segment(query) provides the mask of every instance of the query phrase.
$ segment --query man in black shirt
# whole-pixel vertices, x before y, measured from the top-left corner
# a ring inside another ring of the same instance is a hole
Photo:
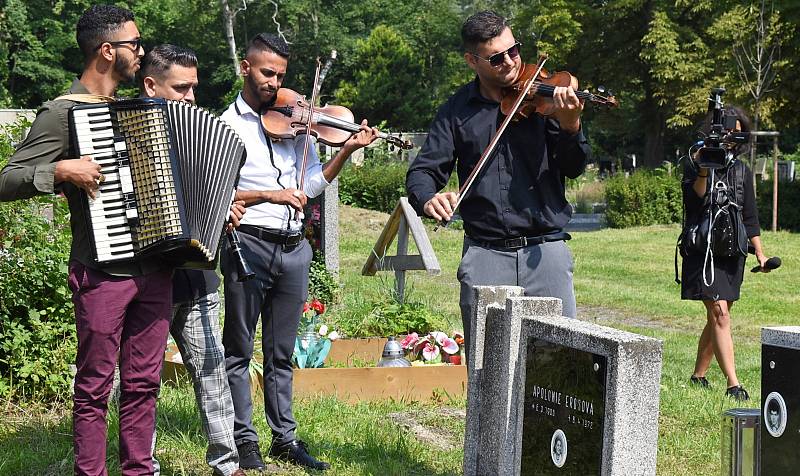
[[[572,256],[564,241],[570,238],[562,229],[570,219],[572,210],[564,195],[565,177],[575,178],[583,172],[591,151],[581,130],[582,103],[575,95],[573,86],[556,88],[553,97],[555,112],[546,118],[537,114],[509,125],[491,157],[460,205],[466,235],[458,277],[461,283],[460,307],[467,341],[471,339],[473,289],[474,285],[515,285],[524,287],[527,296],[561,297],[564,316],[575,317],[576,309],[572,278]],[[455,166],[460,182],[464,182],[486,148],[504,118],[499,109],[503,88],[515,83],[522,66],[518,44],[504,18],[492,11],[482,11],[468,18],[461,30],[465,61],[476,74],[475,80],[462,87],[439,109],[423,148],[409,169],[406,182],[410,202],[417,212],[439,220],[451,220],[458,197],[454,192],[436,193],[445,186]]]

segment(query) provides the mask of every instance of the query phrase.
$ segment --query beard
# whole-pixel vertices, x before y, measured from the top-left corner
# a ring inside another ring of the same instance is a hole
[[[129,83],[134,81],[136,71],[135,64],[129,59],[120,55],[118,55],[114,64],[113,69],[116,74],[121,80],[123,82],[127,82]]]
[[[263,88],[254,81],[251,76],[245,76],[245,84],[251,96],[258,99],[261,110],[262,109],[271,105],[274,103],[277,97],[277,89],[265,86]]]

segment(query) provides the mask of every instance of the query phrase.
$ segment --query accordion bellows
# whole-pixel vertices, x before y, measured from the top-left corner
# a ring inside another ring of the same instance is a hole
[[[179,267],[213,268],[220,240],[234,194],[239,172],[246,155],[244,144],[231,127],[217,117],[202,108],[187,103],[158,99],[131,99],[109,103],[76,105],[70,110],[70,124],[73,142],[80,156],[88,155],[101,165],[101,172],[105,178],[94,199],[85,196],[89,219],[89,235],[98,264],[121,263],[157,256]]]

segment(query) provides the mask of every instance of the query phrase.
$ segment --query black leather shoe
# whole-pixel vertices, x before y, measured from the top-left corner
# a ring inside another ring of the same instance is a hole
[[[749,393],[745,390],[743,386],[739,385],[737,386],[729,387],[726,391],[726,395],[736,400],[741,402],[749,400]]]
[[[239,457],[239,465],[241,469],[253,469],[262,471],[266,468],[257,442],[247,441],[237,446],[237,449]]]
[[[282,445],[275,445],[274,443],[269,452],[270,456],[280,460],[289,462],[296,465],[318,470],[326,470],[330,468],[330,463],[320,461],[308,454],[306,443],[300,440],[294,440],[290,442]]]
[[[701,386],[705,388],[709,388],[709,383],[705,376],[699,377],[692,375],[690,378],[690,383],[697,386]]]

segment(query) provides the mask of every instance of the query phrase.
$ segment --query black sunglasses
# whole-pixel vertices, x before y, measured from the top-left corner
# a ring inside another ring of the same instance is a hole
[[[111,41],[103,42],[95,48],[95,50],[100,49],[103,44],[107,43],[115,47],[127,44],[133,45],[134,51],[138,51],[141,46],[142,48],[142,38],[135,38],[137,39],[129,40]]]
[[[518,57],[521,44],[520,42],[516,42],[516,43],[506,50],[501,52],[496,53],[486,58],[480,56],[475,53],[470,53],[475,57],[488,62],[492,67],[498,67],[504,63],[506,53],[512,60]]]

